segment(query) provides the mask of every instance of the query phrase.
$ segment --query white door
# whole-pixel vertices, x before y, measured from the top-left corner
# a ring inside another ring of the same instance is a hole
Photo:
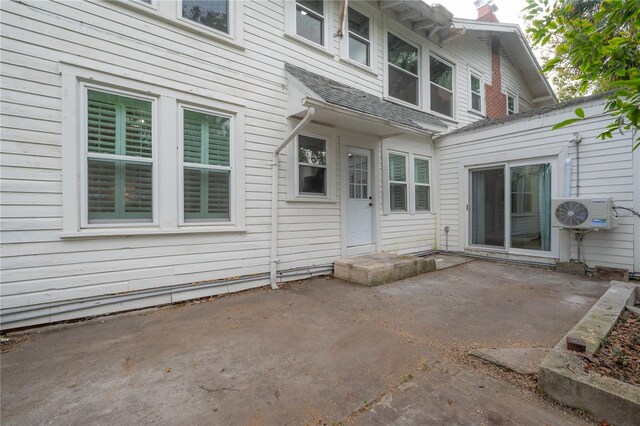
[[[347,162],[348,191],[347,208],[347,247],[373,245],[373,218],[374,210],[372,197],[373,193],[371,174],[371,151],[364,149],[348,147],[347,152],[348,157]]]

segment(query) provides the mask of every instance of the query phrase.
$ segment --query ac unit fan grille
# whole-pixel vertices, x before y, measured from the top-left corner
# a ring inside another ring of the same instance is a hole
[[[589,213],[587,207],[582,203],[574,201],[567,201],[558,205],[555,211],[555,218],[563,225],[569,227],[574,227],[582,225],[587,220]]]

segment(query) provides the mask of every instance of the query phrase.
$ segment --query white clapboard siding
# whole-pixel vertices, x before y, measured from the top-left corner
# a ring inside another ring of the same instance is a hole
[[[271,193],[271,157],[274,148],[286,137],[288,89],[283,63],[291,63],[378,96],[383,96],[385,64],[383,58],[384,27],[381,13],[374,14],[375,25],[372,72],[365,72],[339,59],[340,41],[331,37],[328,53],[319,52],[284,35],[284,1],[244,1],[242,49],[115,2],[89,0],[85,1],[0,1],[2,15],[0,60],[1,120],[1,216],[2,304],[18,310],[44,303],[61,303],[72,300],[73,315],[55,307],[42,308],[39,318],[12,323],[21,326],[180,300],[244,289],[266,284],[264,276],[255,281],[150,298],[137,302],[119,302],[111,307],[104,301],[92,301],[94,308],[83,310],[81,299],[254,274],[267,274],[270,263]],[[245,190],[246,232],[237,233],[183,233],[100,238],[60,238],[65,207],[62,203],[62,62],[127,76],[135,90],[136,81],[219,100],[233,99],[245,106]],[[336,203],[287,203],[287,155],[280,155],[278,270],[329,265],[342,255],[340,185],[337,184]],[[466,35],[442,47],[423,39],[423,48],[456,64],[456,127],[479,119],[468,111],[468,65],[488,78],[489,58],[487,43]],[[436,246],[436,215],[383,216],[380,203],[379,248],[386,251],[415,252]],[[424,138],[406,146],[401,141],[398,147],[431,156],[432,148],[414,149],[429,142]],[[382,200],[382,163],[378,163],[377,199]],[[338,11],[334,7],[333,25],[338,26]],[[428,76],[422,75],[421,84],[428,85]],[[377,1],[368,3],[376,10]],[[616,177],[626,182],[622,174]]]
[[[444,226],[450,226],[448,238],[450,250],[465,250],[466,242],[461,239],[467,226],[463,198],[460,170],[466,160],[484,157],[499,161],[501,155],[511,155],[524,160],[542,152],[566,150],[566,155],[573,160],[571,183],[572,196],[576,195],[577,174],[575,145],[568,145],[575,132],[579,132],[583,139],[580,145],[580,196],[613,197],[617,205],[633,208],[640,193],[640,182],[637,170],[639,153],[631,153],[631,135],[615,133],[613,140],[602,141],[596,138],[612,118],[602,114],[604,100],[594,100],[581,105],[590,118],[562,129],[552,130],[553,125],[574,115],[575,106],[556,109],[543,115],[538,115],[484,128],[444,136],[436,141],[439,165],[440,226],[438,232],[444,242]],[[586,234],[582,243],[582,258],[591,267],[598,265],[617,267],[638,271],[640,224],[638,217],[621,217],[619,227],[610,231]],[[577,260],[576,241],[570,239],[570,257]],[[559,161],[557,174],[564,176],[564,161]],[[564,188],[561,184],[557,191],[561,195]],[[529,260],[543,260],[530,255]]]

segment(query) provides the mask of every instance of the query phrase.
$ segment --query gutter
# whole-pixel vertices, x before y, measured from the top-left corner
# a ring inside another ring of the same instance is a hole
[[[304,117],[292,131],[291,131],[274,151],[271,165],[272,167],[272,197],[271,220],[271,251],[270,278],[270,284],[272,289],[278,289],[277,282],[277,264],[279,260],[277,254],[278,220],[278,197],[279,193],[278,189],[279,171],[279,154],[299,133],[313,118],[315,114],[315,107],[310,106],[307,111]]]

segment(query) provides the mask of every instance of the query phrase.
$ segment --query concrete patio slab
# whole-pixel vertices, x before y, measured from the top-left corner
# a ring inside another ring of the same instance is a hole
[[[478,349],[468,352],[472,355],[501,367],[515,372],[519,374],[528,375],[532,375],[536,374],[543,359],[551,350],[544,348],[495,348],[493,349]]]
[[[378,423],[421,424],[423,419],[455,419],[458,424],[490,423],[497,416],[537,424],[570,424],[584,421],[569,410],[559,408],[533,392],[460,362],[469,350],[490,347],[552,347],[607,289],[608,283],[556,273],[549,270],[476,261],[377,287],[363,287],[335,279],[320,278],[285,286],[281,291],[257,290],[206,301],[34,331],[1,357],[1,413],[3,425],[44,424],[259,424]],[[400,404],[402,391],[408,405],[397,411],[395,420],[373,405],[389,394]]]

